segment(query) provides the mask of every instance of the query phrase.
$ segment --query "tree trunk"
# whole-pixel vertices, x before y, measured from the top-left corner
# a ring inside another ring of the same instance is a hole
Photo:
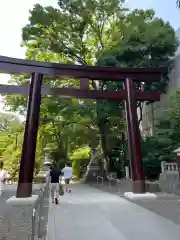
[[[100,137],[101,147],[102,149],[105,162],[104,163],[104,169],[106,173],[107,175],[109,171],[109,156],[108,158],[109,153],[107,147],[106,135],[105,132],[104,123],[100,123],[100,121],[98,125],[99,127]]]

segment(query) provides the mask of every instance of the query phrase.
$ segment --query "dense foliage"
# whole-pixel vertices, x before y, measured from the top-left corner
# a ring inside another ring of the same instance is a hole
[[[176,0],[177,7],[180,8],[180,1],[178,0]]]
[[[177,47],[177,42],[173,28],[161,19],[155,18],[155,14],[153,10],[135,10],[131,12],[123,7],[123,1],[119,0],[85,0],[81,1],[77,0],[58,0],[57,8],[51,6],[45,7],[37,4],[30,11],[29,24],[24,27],[22,31],[22,45],[26,47],[26,59],[33,60],[81,64],[130,67],[157,67],[170,65],[170,61]],[[83,152],[84,146],[87,152],[89,148],[101,148],[105,158],[111,168],[114,168],[113,159],[124,161],[124,135],[125,131],[124,112],[124,104],[121,102],[114,102],[107,100],[102,101],[73,99],[51,96],[47,96],[42,99],[40,125],[38,137],[37,157],[36,166],[38,169],[42,163],[44,154],[44,148],[48,145],[52,159],[58,166],[62,166],[63,164],[76,156],[74,162],[75,170],[82,159],[78,154]],[[7,109],[20,112],[22,115],[26,115],[27,98],[23,96],[13,95],[5,97],[5,102]],[[44,77],[44,83],[54,87],[79,87],[79,82],[69,76],[63,78],[55,77]],[[122,82],[112,82],[110,78],[109,81],[104,82],[100,81],[91,81],[90,88],[105,91],[122,89]],[[135,87],[151,91],[157,90],[164,92],[169,79],[165,76],[163,80],[160,84],[140,84]],[[13,75],[9,82],[16,84],[23,84],[29,82],[30,75]],[[114,153],[114,149],[121,149],[123,154],[119,155]],[[142,108],[142,104],[138,103],[138,107]],[[85,165],[89,157],[85,157]],[[78,157],[80,159],[78,163],[75,163]],[[19,155],[14,153],[17,159]]]
[[[83,176],[82,175],[86,170],[88,163],[89,163],[91,154],[90,153],[91,149],[85,146],[85,147],[79,149],[73,152],[73,153],[70,158],[71,158],[73,170],[73,174],[79,179]]]
[[[14,115],[6,113],[0,113],[0,161],[4,161],[4,166],[6,167],[13,177],[17,176],[21,150],[22,141],[23,127],[23,123],[21,123],[19,119]]]
[[[142,145],[143,147],[143,156],[144,164],[146,172],[146,175],[152,178],[158,178],[160,171],[160,167],[161,161],[171,162],[175,160],[175,155],[174,151],[179,147],[180,139],[180,123],[179,125],[180,117],[180,108],[179,110],[180,102],[180,90],[179,89],[170,93],[167,99],[167,105],[162,114],[159,118],[156,128],[156,135],[153,137],[149,137],[144,140]]]

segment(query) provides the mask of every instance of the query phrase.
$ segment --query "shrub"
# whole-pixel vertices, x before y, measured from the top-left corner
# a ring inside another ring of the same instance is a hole
[[[91,151],[89,147],[85,146],[85,147],[79,149],[73,152],[73,153],[70,158],[72,162],[73,174],[74,175],[79,179],[81,178],[82,174],[86,168],[90,160]]]

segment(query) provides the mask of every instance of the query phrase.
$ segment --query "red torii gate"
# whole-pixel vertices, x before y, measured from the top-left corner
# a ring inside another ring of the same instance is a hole
[[[0,85],[0,93],[28,94],[28,105],[26,121],[20,166],[17,193],[16,197],[30,197],[32,193],[32,186],[35,160],[35,156],[37,136],[39,121],[39,116],[40,110],[43,75],[58,76],[70,76],[80,80],[80,89],[66,88],[52,88],[50,89],[44,88],[44,95],[61,95],[80,98],[109,99],[120,100],[125,100],[126,110],[126,115],[128,130],[128,141],[130,161],[132,174],[133,188],[133,193],[145,193],[145,186],[140,139],[140,133],[138,123],[136,105],[136,100],[147,101],[145,100],[156,101],[160,100],[160,92],[149,93],[133,89],[133,81],[144,82],[153,82],[160,81],[163,73],[167,72],[167,68],[125,68],[103,67],[95,67],[83,65],[73,65],[31,61],[0,56],[0,71],[6,73],[12,74],[19,73],[31,73],[32,75],[30,85],[15,86],[11,85]],[[103,92],[99,90],[89,90],[89,80],[99,80],[124,81],[124,90]]]

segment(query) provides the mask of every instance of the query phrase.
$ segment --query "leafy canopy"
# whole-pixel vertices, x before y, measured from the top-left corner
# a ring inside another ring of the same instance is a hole
[[[36,4],[30,12],[30,18],[29,16],[30,23],[24,27],[22,36],[25,45],[30,47],[31,51],[36,50],[48,52],[52,52],[65,55],[69,62],[76,62],[82,64],[93,64],[95,60],[103,48],[106,48],[113,44],[115,36],[117,35],[117,29],[119,24],[119,20],[124,17],[124,13],[125,9],[122,8],[122,0],[112,0],[108,1],[104,0],[84,0],[80,1],[76,0],[58,0],[58,9],[50,6],[46,7]]]
[[[167,99],[167,105],[159,118],[157,122],[156,129],[156,136],[152,137],[149,137],[143,140],[142,144],[143,148],[143,155],[144,165],[146,169],[149,168],[153,172],[157,174],[157,176],[160,172],[160,167],[161,161],[165,161],[170,162],[175,161],[175,155],[174,150],[178,148],[179,147],[180,139],[180,127],[179,123],[180,119],[180,112],[179,108],[180,100],[180,90],[176,88],[176,90],[169,94],[168,98]]]
[[[131,12],[123,8],[123,1],[117,0],[112,0],[108,1],[102,0],[59,0],[57,9],[51,6],[46,7],[36,4],[30,12],[29,20],[29,24],[24,27],[22,31],[23,45],[27,47],[26,58],[32,60],[71,63],[96,65],[141,67],[156,66],[167,66],[177,46],[177,42],[174,31],[171,26],[160,19],[154,18],[154,10],[136,10]],[[123,111],[123,104],[118,102],[104,101],[97,101],[55,98],[48,97],[43,99],[41,107],[41,117],[40,128],[38,138],[38,148],[37,153],[40,159],[37,165],[42,161],[43,150],[48,143],[51,147],[51,155],[54,161],[61,163],[72,155],[73,151],[88,145],[95,147],[100,143],[105,155],[108,155],[114,147],[118,145],[121,135],[124,131]],[[6,99],[6,105],[11,109],[26,113],[26,108],[27,98],[20,96],[8,96]],[[44,83],[54,87],[79,87],[76,81],[69,77],[62,79],[45,77]],[[96,81],[92,83],[92,87],[103,91],[107,91],[111,89],[116,90],[122,88],[122,84],[116,82],[108,81],[104,83]],[[159,86],[158,84],[136,86],[152,91],[159,89],[164,92],[164,87],[167,83],[166,78]],[[23,75],[21,76],[12,76],[11,83],[17,84],[28,83],[30,75]]]

